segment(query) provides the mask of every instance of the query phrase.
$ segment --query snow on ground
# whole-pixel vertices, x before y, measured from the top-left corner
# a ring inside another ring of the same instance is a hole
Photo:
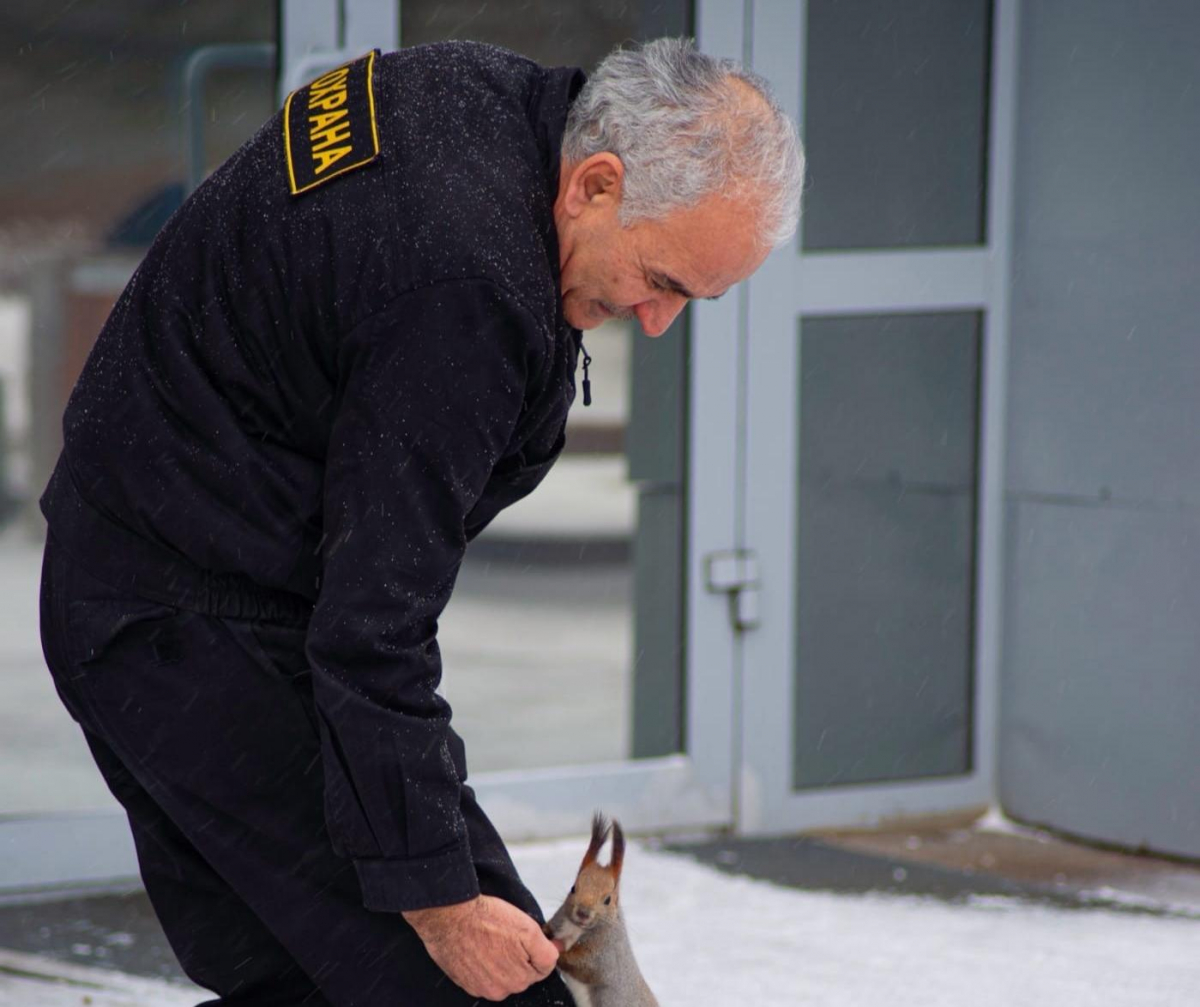
[[[1180,1007],[1200,1003],[1200,923],[1190,920],[1094,910],[1068,911],[989,897],[960,907],[913,897],[851,896],[796,891],[757,881],[726,876],[678,855],[650,851],[634,844],[627,857],[622,893],[633,944],[644,972],[664,1007],[714,1007],[753,1004],[757,1007],[1011,1007],[1015,1005],[1097,1005],[1101,1007]],[[0,952],[0,1005],[8,1007],[78,1007],[88,996],[93,1007],[182,1007],[201,998],[181,988]],[[571,884],[585,843],[581,840],[514,846],[517,866],[547,912],[552,911]],[[74,981],[57,983],[19,973],[49,972]]]
[[[1010,1007],[1020,1004],[1181,1007],[1200,1003],[1200,923],[1190,920],[1090,911],[1063,911],[994,897],[961,907],[912,897],[838,895],[796,891],[753,880],[722,875],[680,856],[649,852],[637,846],[627,857],[621,897],[641,968],[663,1005],[716,1005],[877,1007]],[[577,843],[530,846],[513,850],[520,871],[545,908],[553,909],[568,887],[583,846]]]

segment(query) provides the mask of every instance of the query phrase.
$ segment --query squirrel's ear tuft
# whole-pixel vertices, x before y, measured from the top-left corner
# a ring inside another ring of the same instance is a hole
[[[615,879],[619,880],[625,852],[625,841],[623,833],[618,821],[614,820],[612,824],[612,833],[613,839],[610,866]]]
[[[609,825],[605,816],[598,811],[594,815],[592,823],[592,831],[590,843],[582,862],[581,869],[595,862],[603,845],[607,838],[609,830]]]

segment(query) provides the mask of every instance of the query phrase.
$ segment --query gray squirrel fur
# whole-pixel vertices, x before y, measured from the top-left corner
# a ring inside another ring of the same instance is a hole
[[[598,855],[611,830],[606,819],[599,812],[593,818],[591,842],[585,854],[572,890],[544,928],[545,935],[562,943],[558,966],[579,1007],[660,1007],[642,975],[634,957],[619,899],[619,884],[625,849],[624,837],[618,822],[612,822],[612,854],[608,865],[598,864]]]

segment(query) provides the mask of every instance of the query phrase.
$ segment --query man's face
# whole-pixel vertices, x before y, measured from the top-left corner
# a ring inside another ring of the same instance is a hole
[[[715,298],[758,269],[768,253],[756,241],[756,216],[752,202],[712,196],[689,209],[676,211],[661,220],[638,222],[624,229],[618,222],[620,162],[602,165],[594,176],[564,182],[556,208],[561,254],[561,285],[565,318],[574,328],[591,329],[612,317],[637,319],[647,336],[660,336],[692,297]],[[587,161],[575,171],[587,170]]]

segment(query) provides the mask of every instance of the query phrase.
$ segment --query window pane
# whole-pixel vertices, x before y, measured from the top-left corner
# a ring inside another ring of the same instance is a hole
[[[44,663],[38,633],[38,588],[41,542],[27,530],[42,527],[34,509],[57,453],[65,398],[111,306],[154,234],[182,199],[186,110],[182,84],[183,65],[195,49],[215,44],[272,42],[275,34],[274,5],[231,0],[186,4],[128,0],[48,5],[37,0],[4,0],[0,13],[0,122],[9,141],[0,165],[0,377],[0,595],[7,603],[0,627],[0,764],[23,769],[0,777],[0,813],[13,816],[114,807],[77,726],[62,707]],[[213,71],[204,90],[205,160],[209,168],[228,157],[275,109],[274,72],[264,69]]]
[[[804,248],[812,250],[981,244],[984,239],[988,61],[991,4],[984,0],[813,0],[808,4],[804,129],[809,165],[803,232]]]
[[[487,3],[482,0],[402,0],[401,8],[401,38],[405,47],[450,39],[471,39],[509,48],[547,66],[578,65],[590,72],[609,51],[622,42],[664,34],[686,34],[686,11],[683,2],[643,3],[620,0],[588,0],[584,2],[565,2],[561,0],[523,0],[506,3]]]
[[[800,470],[794,783],[799,788],[965,773],[969,769],[979,343],[979,315],[951,314],[803,319],[801,326]]]

